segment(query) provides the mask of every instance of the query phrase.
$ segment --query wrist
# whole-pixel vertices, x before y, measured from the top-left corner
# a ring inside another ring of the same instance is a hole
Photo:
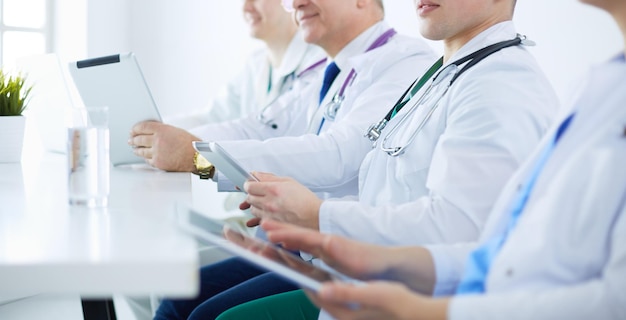
[[[315,231],[320,231],[320,212],[323,201],[322,199],[315,197],[315,201],[311,207],[312,208],[311,213],[310,213],[313,218],[312,221],[312,229],[317,230]]]
[[[198,152],[193,153],[193,159],[192,163],[193,163],[191,172],[197,175],[202,179],[210,179],[214,177],[215,171],[215,167]]]

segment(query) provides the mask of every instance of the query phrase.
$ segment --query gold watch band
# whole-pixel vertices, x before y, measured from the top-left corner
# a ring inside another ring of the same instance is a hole
[[[215,172],[215,167],[198,152],[195,152],[193,159],[195,170],[194,174],[198,175],[200,179],[208,179],[212,178]]]

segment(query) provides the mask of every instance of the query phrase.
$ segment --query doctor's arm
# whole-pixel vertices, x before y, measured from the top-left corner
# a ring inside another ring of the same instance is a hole
[[[250,213],[255,217],[247,222],[248,227],[255,227],[262,219],[270,219],[285,222],[312,229],[319,230],[318,217],[319,208],[322,202],[315,194],[292,178],[284,177],[280,177],[267,173],[253,172],[253,175],[259,179],[259,182],[247,181],[244,185],[244,189],[248,194],[244,203],[240,204],[240,210],[250,209]]]
[[[544,290],[522,291],[482,296],[468,296],[456,297],[452,300],[450,308],[450,319],[600,319],[626,319],[626,253],[626,206],[616,220],[611,234],[607,236],[607,249],[610,253],[603,267],[598,273],[583,281],[571,284],[565,284]]]
[[[195,168],[193,164],[193,157],[195,153],[191,142],[200,140],[209,141],[219,140],[223,141],[245,139],[266,139],[278,133],[259,122],[256,118],[257,114],[253,114],[242,118],[223,122],[208,124],[187,131],[177,127],[159,122],[151,121],[140,122],[132,128],[128,144],[133,147],[136,155],[144,158],[148,163],[157,168],[168,171],[192,172]],[[292,100],[293,96],[288,93],[280,99]]]
[[[128,144],[133,147],[133,152],[138,156],[144,158],[147,163],[154,167],[168,171],[175,171],[190,172],[195,169],[192,159],[195,152],[192,145],[192,141],[199,141],[199,138],[182,129],[164,123],[153,121],[145,121],[137,124],[132,128]]]
[[[435,277],[433,262],[427,249],[417,247],[389,248],[361,243],[343,238],[272,221],[264,221],[262,225],[271,241],[280,243],[288,249],[299,250],[311,253],[344,274],[361,279],[381,279],[399,281],[403,283],[374,280],[363,285],[356,286],[340,282],[330,282],[325,284],[319,293],[308,293],[310,298],[319,306],[338,319],[446,319],[448,299],[432,299],[425,296],[432,292]],[[355,309],[347,306],[355,303],[360,307]]]

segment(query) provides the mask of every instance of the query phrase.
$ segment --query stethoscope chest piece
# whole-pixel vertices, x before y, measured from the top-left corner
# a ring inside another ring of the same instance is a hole
[[[344,95],[340,95],[338,91],[333,97],[331,101],[326,105],[324,117],[332,121],[334,121],[340,108],[342,104],[345,99]]]

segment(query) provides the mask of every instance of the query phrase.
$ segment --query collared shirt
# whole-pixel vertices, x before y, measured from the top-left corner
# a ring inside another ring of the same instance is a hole
[[[626,315],[626,297],[623,292],[626,287],[626,168],[626,136],[626,64],[622,56],[594,69],[584,80],[587,84],[571,110],[576,111],[576,117],[561,139],[537,180],[524,212],[494,261],[486,282],[486,295],[456,296],[449,307],[449,319],[623,319]],[[433,246],[429,248],[435,262],[437,277],[436,294],[449,294],[453,292],[460,277],[468,254],[476,244],[455,246]],[[507,210],[516,188],[526,177],[537,156],[537,151],[516,174],[503,189],[481,238],[481,243],[503,232],[508,221]],[[547,140],[536,150],[542,150]]]
[[[334,61],[341,71],[333,83],[324,99],[319,106],[312,105],[308,110],[308,114],[310,121],[307,132],[310,133],[318,133],[321,125],[328,125],[321,122],[324,115],[326,105],[330,102],[335,93],[339,91],[349,75],[352,68],[351,59],[364,53],[375,40],[391,27],[385,22],[381,21],[368,28],[345,46],[332,60],[328,58],[326,66]]]

